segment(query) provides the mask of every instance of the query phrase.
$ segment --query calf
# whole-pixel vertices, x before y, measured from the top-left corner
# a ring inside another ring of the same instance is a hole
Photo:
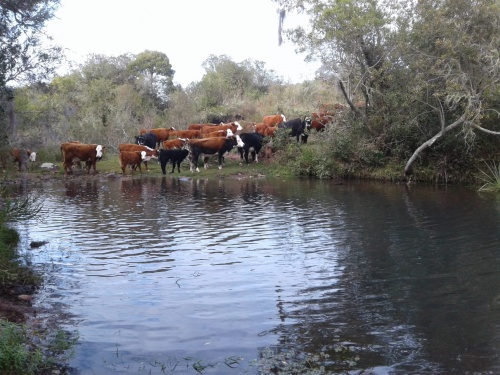
[[[219,169],[222,169],[222,164],[223,156],[235,146],[241,147],[245,146],[239,135],[232,135],[225,138],[221,137],[194,139],[188,140],[187,146],[188,146],[190,153],[190,170],[192,173],[195,167],[197,172],[199,172],[198,163],[199,156],[202,154],[209,155],[218,154],[218,161]],[[207,169],[207,164],[204,162],[204,168]]]
[[[163,149],[167,150],[172,149],[180,149],[185,148],[187,141],[187,139],[181,138],[176,138],[178,139],[167,140],[162,143],[163,147]]]
[[[119,155],[120,166],[122,170],[123,176],[127,173],[125,171],[127,166],[130,166],[132,175],[137,167],[139,168],[141,174],[142,174],[141,163],[147,158],[146,151],[121,151]]]
[[[160,150],[159,159],[163,175],[167,174],[166,173],[166,166],[169,160],[172,162],[172,170],[170,173],[174,172],[177,163],[177,169],[180,174],[180,165],[183,160],[189,155],[189,151],[185,149],[170,149],[168,150]]]
[[[102,158],[105,147],[101,145],[93,144],[89,144],[73,143],[69,142],[61,144],[60,148],[63,159],[63,167],[65,175],[73,173],[72,167],[74,158],[86,162],[87,172],[90,175],[90,171],[93,167],[94,173],[97,173],[96,168],[96,162]]]
[[[298,118],[287,121],[277,126],[280,128],[290,129],[290,137],[296,137],[297,143],[299,142],[299,136],[303,143],[307,143],[308,134],[306,134],[306,130],[309,130],[311,123],[311,117],[305,117],[304,119]]]
[[[153,158],[158,158],[158,150],[149,147],[144,145],[136,144],[130,144],[127,143],[123,144],[119,144],[118,148],[119,152],[126,151],[145,151],[146,153],[146,157],[143,161],[147,171],[149,171],[148,162],[149,161]]]
[[[230,129],[234,135],[237,131],[241,131],[243,128],[239,123],[235,121],[228,124],[212,125],[207,125],[201,128],[201,134],[203,137],[207,137],[207,134],[220,130],[225,130]]]
[[[18,163],[18,170],[21,171],[22,167],[26,167],[28,161],[35,162],[36,160],[36,152],[33,152],[29,150],[20,149],[16,148],[12,148],[10,152],[13,159],[14,163]]]
[[[258,155],[263,145],[263,135],[256,133],[242,133],[240,135],[242,142],[243,140],[244,146],[242,147],[238,147],[238,151],[242,160],[244,159],[249,165],[248,156],[250,149],[252,149],[252,159],[258,164]]]

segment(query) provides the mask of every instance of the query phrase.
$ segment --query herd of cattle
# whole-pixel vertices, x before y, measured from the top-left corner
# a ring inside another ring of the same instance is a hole
[[[288,121],[283,114],[264,116],[262,123],[252,124],[252,131],[243,131],[242,127],[238,121],[218,124],[190,124],[186,130],[178,130],[171,128],[141,129],[140,134],[135,137],[135,143],[129,143],[119,144],[119,161],[122,172],[125,176],[127,167],[133,172],[137,169],[142,173],[141,163],[148,170],[148,162],[152,159],[158,159],[163,174],[166,174],[166,167],[169,161],[172,165],[171,174],[175,171],[176,165],[179,173],[181,162],[188,158],[191,172],[195,170],[199,172],[198,163],[200,156],[204,155],[204,167],[207,168],[208,155],[217,155],[219,169],[223,167],[224,155],[236,147],[242,160],[248,164],[250,152],[253,161],[258,163],[258,155],[264,145],[266,137],[273,138],[277,129],[288,129],[290,137],[295,137],[297,142],[306,143],[311,129],[321,132],[334,117],[330,115],[313,113],[311,117],[296,118]],[[73,169],[76,164],[85,163],[88,174],[96,172],[96,162],[102,159],[106,146],[95,144],[85,144],[75,141],[62,143],[60,147],[63,160],[64,175],[73,173]],[[36,153],[28,151],[26,156],[20,157],[18,149],[14,149],[17,154],[13,155],[21,170],[21,161],[27,157],[33,162],[36,158]]]

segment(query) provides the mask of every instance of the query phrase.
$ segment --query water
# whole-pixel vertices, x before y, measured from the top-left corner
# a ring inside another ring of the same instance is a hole
[[[209,181],[184,178],[153,178],[145,177],[109,179],[98,177],[85,180],[43,182],[32,188],[44,198],[45,220],[16,224],[27,249],[30,241],[50,241],[43,248],[29,251],[35,266],[46,271],[47,279],[35,302],[39,311],[56,306],[68,316],[67,328],[77,330],[81,340],[70,364],[77,374],[194,373],[202,368],[204,374],[271,373],[271,358],[293,354],[298,363],[311,353],[318,354],[328,373],[411,374],[483,374],[500,372],[500,200],[461,189],[350,182],[338,186],[328,181],[287,181],[255,179]]]

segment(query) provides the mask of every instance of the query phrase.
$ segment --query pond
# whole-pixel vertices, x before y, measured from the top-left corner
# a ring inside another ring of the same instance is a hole
[[[330,181],[262,179],[255,178],[210,180],[168,177],[125,177],[110,179],[99,177],[42,182],[29,188],[44,200],[44,217],[16,224],[33,265],[47,275],[43,289],[36,296],[35,305],[41,312],[56,307],[66,313],[68,330],[77,330],[80,340],[70,364],[77,374],[194,374],[258,374],[287,373],[325,366],[325,373],[376,374],[481,374],[500,373],[500,202],[496,197],[458,188],[358,182],[347,181],[339,185]],[[49,241],[42,248],[29,250],[29,241]]]

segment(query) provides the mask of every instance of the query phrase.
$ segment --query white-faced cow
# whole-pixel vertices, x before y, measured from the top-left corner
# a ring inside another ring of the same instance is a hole
[[[73,173],[72,167],[74,158],[86,163],[87,169],[87,173],[90,174],[90,171],[93,167],[93,174],[97,173],[96,168],[96,162],[102,158],[105,146],[94,144],[70,143],[63,143],[60,147],[63,159],[63,167],[65,175]]]
[[[279,128],[290,129],[290,137],[296,137],[297,143],[299,142],[299,138],[301,138],[302,143],[307,143],[308,134],[305,132],[309,130],[311,123],[311,117],[305,117],[304,119],[300,118],[293,119],[278,125]]]
[[[263,123],[268,126],[276,126],[282,123],[287,121],[285,115],[281,114],[277,114],[275,115],[269,115],[264,117],[263,119]]]
[[[167,149],[163,150],[160,150],[159,159],[163,175],[167,174],[166,173],[166,165],[170,160],[172,164],[172,169],[171,173],[173,173],[177,164],[178,173],[180,173],[180,165],[183,160],[188,156],[189,151],[186,149]]]
[[[27,166],[27,162],[35,162],[36,160],[36,152],[33,152],[29,150],[20,149],[16,148],[12,148],[10,151],[11,156],[13,157],[13,161],[14,163],[18,163],[18,170],[21,171],[22,167],[26,167]]]
[[[220,130],[225,130],[229,129],[235,134],[239,131],[243,130],[243,128],[240,124],[240,123],[236,121],[226,124],[222,124],[213,126],[211,125],[204,126],[201,130],[201,134],[203,137],[207,137],[207,134]]]
[[[118,148],[119,152],[126,151],[145,151],[146,153],[146,158],[141,162],[143,162],[145,166],[147,171],[149,171],[148,165],[148,161],[149,161],[153,158],[158,158],[159,152],[158,154],[158,150],[149,147],[144,145],[136,144],[131,144],[125,143],[127,144],[119,144]]]
[[[142,175],[142,171],[141,164],[147,158],[146,151],[121,151],[119,155],[120,166],[122,170],[123,175],[125,175],[126,167],[130,165],[131,173],[133,174],[135,169],[138,167]]]
[[[206,155],[218,154],[218,163],[219,169],[222,169],[223,157],[227,152],[231,151],[234,146],[243,147],[244,144],[239,135],[232,135],[224,138],[222,137],[195,139],[188,140],[187,146],[188,146],[190,154],[190,171],[193,172],[195,168],[197,172],[199,172],[198,163],[199,156],[203,154]],[[207,164],[205,163],[203,168],[207,169]]]
[[[167,140],[162,143],[163,147],[163,149],[167,150],[172,149],[182,149],[186,147],[187,143],[187,139],[183,138],[176,138],[178,139]]]
[[[244,147],[238,147],[238,151],[242,160],[245,160],[246,164],[249,164],[248,155],[250,150],[252,150],[252,160],[258,163],[258,154],[263,146],[263,142],[264,136],[258,133],[241,133],[240,136],[244,144]]]

